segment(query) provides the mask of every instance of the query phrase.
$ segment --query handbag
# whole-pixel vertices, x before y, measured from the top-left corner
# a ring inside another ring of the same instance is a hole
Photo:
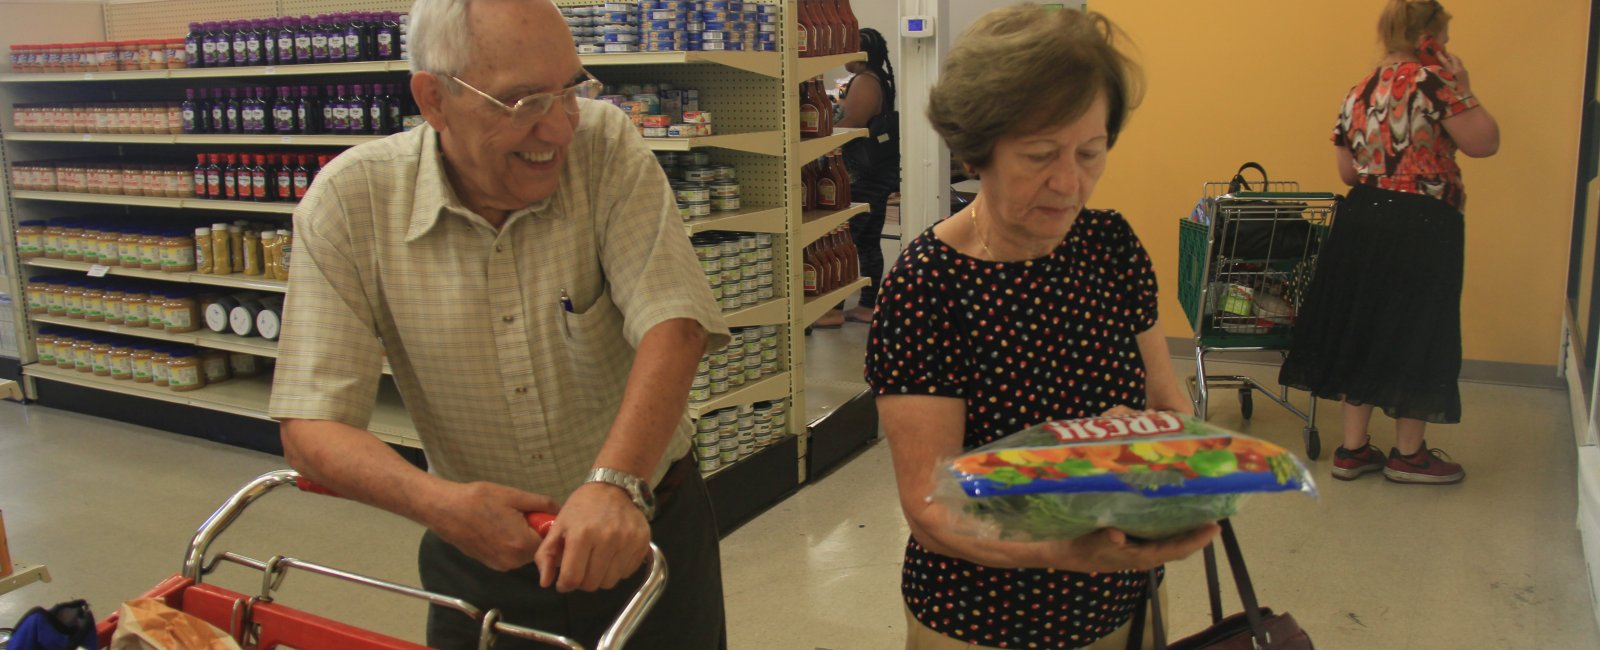
[[[1204,553],[1211,612],[1213,624],[1200,632],[1168,644],[1164,623],[1161,617],[1155,569],[1151,571],[1147,597],[1135,612],[1127,647],[1131,650],[1142,650],[1147,609],[1152,617],[1153,642],[1156,650],[1313,650],[1312,640],[1289,613],[1275,613],[1269,608],[1260,607],[1233,528],[1229,519],[1219,521],[1222,531],[1223,544],[1244,611],[1226,617],[1222,616],[1222,602],[1214,546],[1208,546]]]
[[[1306,205],[1299,203],[1251,199],[1222,198],[1216,201],[1216,217],[1222,257],[1243,260],[1293,259],[1305,256],[1312,225],[1302,217]],[[1228,195],[1255,191],[1244,176],[1244,171],[1253,169],[1261,175],[1260,191],[1268,191],[1270,187],[1266,170],[1259,163],[1247,162],[1241,166],[1229,182]]]

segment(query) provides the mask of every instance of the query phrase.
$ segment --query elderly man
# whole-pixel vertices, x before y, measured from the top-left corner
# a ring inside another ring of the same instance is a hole
[[[352,149],[325,168],[294,215],[297,242],[270,413],[280,421],[286,457],[295,468],[347,496],[413,519],[427,528],[418,556],[424,586],[502,611],[509,622],[567,635],[591,645],[639,582],[651,537],[664,549],[672,570],[668,591],[635,636],[651,648],[713,648],[725,644],[717,537],[708,494],[691,458],[686,395],[700,355],[727,342],[727,329],[680,226],[667,180],[623,113],[608,105],[578,97],[596,84],[581,67],[565,23],[550,0],[417,0],[411,12],[412,91],[427,125]],[[367,431],[385,356],[423,444],[431,471],[419,471]],[[435,608],[428,618],[428,643],[439,648],[477,648],[478,624],[457,612]],[[548,537],[541,539],[523,520],[532,511],[558,513]]]

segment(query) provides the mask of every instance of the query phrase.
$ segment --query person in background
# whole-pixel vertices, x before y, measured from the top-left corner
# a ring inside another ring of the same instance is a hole
[[[1442,49],[1449,41],[1450,15],[1438,1],[1389,0],[1379,19],[1379,37],[1388,51],[1382,62],[1347,94],[1332,135],[1339,177],[1352,188],[1320,253],[1315,276],[1300,309],[1291,350],[1281,370],[1279,382],[1343,404],[1343,442],[1336,451],[1331,475],[1347,481],[1378,470],[1391,482],[1447,485],[1464,479],[1463,467],[1424,441],[1426,423],[1459,423],[1461,412],[1458,379],[1461,365],[1460,300],[1463,273],[1465,188],[1455,152],[1478,158],[1495,155],[1499,146],[1498,124],[1474,93],[1464,63]],[[1368,425],[1375,406],[1396,420],[1396,442],[1386,455],[1369,440]]]
[[[850,176],[853,201],[870,204],[870,211],[852,217],[849,223],[863,276],[870,278],[872,283],[862,289],[856,307],[845,310],[843,303],[823,316],[815,326],[826,328],[841,326],[846,320],[865,323],[871,320],[884,264],[881,239],[889,197],[900,190],[900,160],[894,76],[884,37],[875,29],[865,28],[860,31],[861,50],[867,55],[867,61],[851,61],[846,67],[853,75],[843,92],[839,105],[843,113],[836,123],[838,127],[871,129],[869,137],[845,144],[845,160]]]
[[[893,458],[900,502],[912,533],[906,547],[902,581],[910,648],[1126,648],[1132,614],[1145,598],[1151,569],[1204,548],[1218,528],[1213,524],[1162,542],[1133,542],[1121,531],[1106,529],[1070,540],[1026,543],[983,539],[958,533],[951,510],[930,497],[940,461],[1040,422],[1150,409],[1192,413],[1191,403],[1175,377],[1158,312],[1156,277],[1150,259],[1127,221],[1118,212],[1085,207],[1108,164],[1108,154],[1141,95],[1141,72],[1117,47],[1117,29],[1100,14],[1049,9],[1030,3],[994,10],[978,19],[952,47],[930,98],[929,118],[953,153],[982,175],[982,189],[971,206],[916,237],[886,276],[870,328],[865,367]],[[1018,112],[1013,90],[1030,87],[1027,112]]]
[[[550,0],[416,0],[411,12],[411,90],[428,124],[348,150],[324,169],[295,213],[296,245],[269,414],[280,421],[286,459],[296,470],[350,498],[405,516],[427,527],[417,556],[424,588],[499,611],[511,623],[568,636],[591,648],[641,582],[652,537],[670,559],[671,576],[665,593],[638,629],[636,646],[701,650],[725,646],[718,536],[707,489],[690,455],[692,426],[685,414],[688,390],[701,354],[727,343],[728,331],[687,240],[666,177],[624,113],[605,103],[582,99],[598,84],[581,67],[565,21]],[[423,472],[367,431],[386,358],[430,465]],[[428,645],[437,648],[478,648],[480,623],[452,610],[433,606],[428,617]],[[532,510],[557,514],[548,537],[541,538],[523,519]],[[495,648],[546,647],[502,637]]]

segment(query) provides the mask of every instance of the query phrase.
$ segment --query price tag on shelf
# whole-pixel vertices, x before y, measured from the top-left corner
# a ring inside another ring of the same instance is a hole
[[[89,277],[101,278],[105,277],[110,271],[110,267],[105,265],[96,264],[91,266],[87,273]]]
[[[264,69],[263,74],[268,75],[272,75],[276,74],[276,66],[266,66]]]
[[[91,141],[92,141],[92,134],[83,134],[81,138],[81,140],[86,142]]]
[[[293,136],[280,136],[280,144],[288,145],[293,143]]]
[[[88,81],[94,80],[94,73],[84,73],[83,80]]]

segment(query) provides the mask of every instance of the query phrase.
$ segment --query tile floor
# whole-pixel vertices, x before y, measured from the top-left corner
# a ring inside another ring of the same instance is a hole
[[[1429,442],[1447,449],[1469,469],[1463,485],[1437,488],[1389,484],[1374,476],[1348,484],[1327,479],[1327,460],[1313,465],[1323,491],[1318,501],[1290,494],[1254,498],[1237,521],[1263,603],[1293,613],[1322,649],[1597,648],[1600,642],[1574,520],[1575,466],[1566,395],[1555,390],[1463,384],[1466,424],[1436,429]],[[284,466],[280,458],[56,410],[0,402],[0,502],[16,562],[47,565],[55,580],[0,596],[0,626],[15,620],[31,606],[82,597],[103,614],[178,569],[191,532],[230,491],[262,472]],[[734,532],[722,544],[732,648],[881,650],[898,647],[904,627],[898,595],[899,558],[907,531],[896,506],[887,448],[880,443]],[[402,582],[415,582],[414,552],[420,529],[406,520],[349,503],[295,493],[263,499],[217,545],[258,558],[292,555]],[[395,596],[359,591],[310,574],[290,574],[281,601],[405,638],[420,638],[422,606]],[[810,344],[809,374],[823,385],[813,398],[835,400],[859,387],[862,325],[816,333]],[[1258,397],[1254,421],[1242,422],[1236,405],[1221,399],[1212,409],[1215,421],[1298,448],[1300,426],[1290,415]],[[1173,628],[1191,631],[1204,624],[1203,570],[1195,559],[1171,567]],[[236,589],[253,590],[259,581],[243,569],[223,568],[216,581]],[[1328,408],[1320,419],[1327,447],[1337,443],[1338,412]],[[1392,441],[1392,425],[1380,417],[1373,428],[1380,447]],[[1241,364],[1231,368],[1270,381],[1274,369]]]

